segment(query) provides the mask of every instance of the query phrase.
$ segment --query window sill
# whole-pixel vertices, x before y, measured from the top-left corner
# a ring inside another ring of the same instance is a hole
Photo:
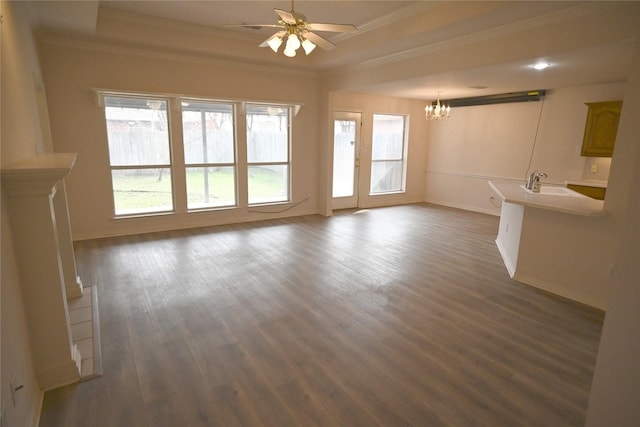
[[[239,206],[235,205],[231,206],[206,207],[187,209],[186,213],[188,214],[192,214],[212,212],[216,212],[236,210],[239,209]]]
[[[123,220],[130,219],[147,218],[163,216],[175,215],[177,213],[174,211],[159,211],[157,212],[134,213],[130,214],[118,215],[112,217],[112,220]]]
[[[402,190],[398,191],[383,192],[377,193],[369,193],[369,197],[386,196],[391,195],[406,194],[406,192],[405,190]]]

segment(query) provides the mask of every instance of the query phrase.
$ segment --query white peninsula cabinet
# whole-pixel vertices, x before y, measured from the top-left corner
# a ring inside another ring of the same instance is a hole
[[[562,187],[542,187],[541,193],[532,193],[524,189],[518,181],[489,181],[490,186],[502,202],[498,235],[496,243],[510,276],[515,280],[593,307],[605,309],[610,289],[611,276],[613,269],[611,255],[614,242],[603,206],[603,201],[590,198]]]

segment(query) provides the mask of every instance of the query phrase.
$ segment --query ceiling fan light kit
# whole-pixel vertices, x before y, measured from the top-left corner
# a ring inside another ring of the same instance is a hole
[[[316,47],[316,46],[314,43],[307,39],[304,39],[303,43],[302,41],[302,46],[304,50],[307,55],[311,53]]]
[[[287,11],[279,9],[274,9],[274,11],[279,17],[278,24],[240,24],[241,27],[258,28],[268,27],[281,29],[259,45],[261,47],[270,47],[276,54],[281,45],[286,41],[283,52],[285,56],[290,57],[296,56],[297,51],[301,46],[307,56],[318,46],[325,50],[333,49],[335,45],[312,31],[339,32],[337,33],[350,32],[354,32],[358,30],[354,25],[348,24],[308,23],[305,16],[294,11],[294,1],[291,1],[291,11]]]

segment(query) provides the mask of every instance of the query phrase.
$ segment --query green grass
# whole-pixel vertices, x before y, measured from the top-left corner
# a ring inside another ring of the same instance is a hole
[[[171,177],[168,170],[163,170],[162,175],[159,170],[147,170],[144,174],[135,174],[130,171],[114,171],[113,178],[114,199],[117,214],[137,213],[172,210],[172,190]],[[205,203],[205,182],[203,169],[187,168],[186,176],[189,208],[213,206],[229,206],[235,204],[235,186],[233,168],[210,168],[208,173],[209,193],[209,201]],[[282,178],[275,172],[262,168],[250,168],[249,179],[249,189],[253,199],[258,201],[281,200],[286,197],[286,191],[283,187]]]

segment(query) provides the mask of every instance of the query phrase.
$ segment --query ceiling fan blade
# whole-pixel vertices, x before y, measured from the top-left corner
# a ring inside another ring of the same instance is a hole
[[[349,24],[342,24],[320,23],[307,23],[306,26],[307,29],[316,31],[339,32],[357,32],[357,27],[353,25]]]
[[[290,12],[284,10],[278,9],[274,9],[274,11],[281,19],[283,21],[288,24],[294,25],[298,22],[297,21],[294,15]]]
[[[288,31],[278,31],[264,41],[258,46],[261,47],[267,47],[270,40],[284,36],[287,32]]]
[[[258,30],[264,28],[281,28],[284,26],[277,24],[227,24],[223,26],[226,27],[241,27],[254,29]]]
[[[300,34],[305,38],[316,44],[318,46],[325,50],[331,50],[336,46],[322,37],[310,31],[304,31]]]

